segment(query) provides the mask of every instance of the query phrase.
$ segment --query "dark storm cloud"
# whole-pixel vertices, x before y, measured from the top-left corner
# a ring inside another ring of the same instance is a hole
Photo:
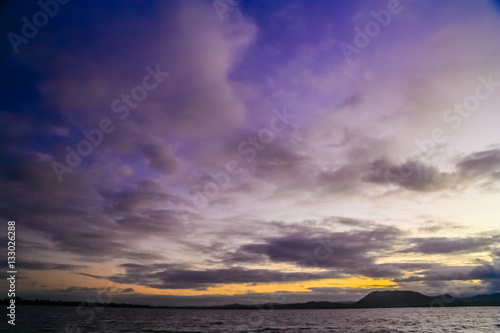
[[[86,266],[78,265],[67,264],[45,263],[41,262],[23,261],[20,265],[23,269],[32,270],[65,270],[74,271],[83,268],[87,267]]]
[[[76,177],[70,181],[60,183],[54,178],[46,161],[51,159],[45,154],[13,150],[4,156],[6,162],[0,173],[0,184],[4,190],[0,194],[2,209],[1,218],[12,220],[22,221],[23,227],[39,232],[50,242],[50,248],[85,256],[87,260],[98,260],[104,258],[120,257],[129,259],[160,258],[157,254],[148,255],[133,249],[128,241],[136,239],[138,231],[146,231],[157,235],[177,232],[181,225],[172,210],[178,200],[168,193],[152,180],[140,180],[128,186],[120,186],[121,190],[109,190],[125,175],[121,173],[119,164],[116,169],[108,170],[109,174],[102,178],[94,171],[78,172]]]
[[[124,289],[119,289],[116,291],[123,293],[131,293],[135,291],[133,288],[126,288]]]
[[[473,153],[460,159],[455,165],[456,171],[449,173],[440,172],[436,167],[427,165],[421,161],[415,160],[409,160],[401,164],[395,164],[384,158],[378,159],[371,163],[367,169],[363,171],[362,179],[367,182],[380,184],[395,185],[406,189],[412,191],[426,192],[444,190],[451,187],[469,184],[477,179],[481,177],[487,177],[493,182],[498,179],[500,164],[500,150],[495,149]],[[345,180],[353,177],[348,174],[341,178],[339,172],[339,178]],[[353,172],[351,167],[349,172]]]
[[[428,221],[418,229],[419,231],[433,233],[444,230],[450,230],[463,229],[464,227],[449,222],[443,221]]]
[[[75,273],[83,276],[84,276],[93,278],[102,280],[106,280],[109,278],[107,277],[95,275],[84,273]]]
[[[499,262],[498,258],[494,264],[484,264],[481,266],[475,267],[470,273],[470,274],[469,278],[475,280],[485,280],[487,281],[492,280],[496,280],[497,285],[500,281],[500,260]]]
[[[176,159],[169,146],[164,145],[156,143],[157,144],[148,144],[142,147],[142,151],[147,159],[150,166],[166,174],[172,174],[178,171],[181,167],[179,161]]]
[[[143,180],[137,183],[136,188],[113,192],[106,189],[101,192],[101,195],[104,200],[104,210],[112,214],[132,214],[141,212],[149,207],[153,203],[161,203],[172,197],[166,193],[157,183],[151,180]]]
[[[494,235],[487,237],[454,238],[437,237],[425,238],[414,238],[410,240],[414,245],[403,252],[415,252],[427,254],[444,254],[458,252],[465,252],[469,253],[474,252],[480,252],[489,250],[493,246],[500,244],[500,235]]]
[[[241,51],[248,47],[255,34],[255,26],[245,22],[230,29],[220,24],[217,15],[213,15],[213,8],[209,3],[185,3],[155,4],[157,16],[152,20],[139,14],[131,17],[114,18],[113,23],[102,22],[102,33],[82,48],[77,42],[72,51],[53,59],[42,59],[52,65],[54,69],[42,84],[44,96],[50,96],[49,105],[61,111],[66,121],[76,124],[83,129],[93,128],[103,116],[108,116],[116,126],[116,130],[105,139],[106,147],[125,155],[140,154],[151,169],[170,174],[182,171],[182,163],[169,144],[179,142],[190,150],[190,159],[208,160],[205,152],[223,146],[228,135],[244,126],[246,109],[238,97],[232,81],[228,79],[228,73],[239,59]],[[132,88],[142,84],[146,65],[156,69],[157,63],[162,72],[170,73],[141,101],[128,106],[120,96],[130,93]],[[135,47],[124,47],[118,36],[126,35],[129,44]]]
[[[280,139],[269,144],[261,151],[256,156],[255,166],[265,174],[266,171],[272,171],[274,170],[286,173],[287,170],[299,171],[301,166],[309,159],[307,156],[303,155],[296,151],[296,147],[293,142],[285,139]],[[278,176],[278,172],[276,172],[275,175]]]
[[[461,159],[457,164],[457,168],[462,176],[468,178],[472,178],[485,175],[489,175],[493,178],[498,178],[497,174],[500,169],[500,149],[492,149],[473,153]]]
[[[40,234],[50,242],[51,249],[66,251],[95,261],[103,258],[160,259],[161,255],[135,251],[133,242],[153,235],[173,239],[182,227],[174,209],[182,200],[155,185],[150,176],[157,178],[158,171],[165,176],[176,175],[181,182],[184,166],[174,146],[189,151],[189,161],[201,161],[199,166],[191,163],[192,168],[204,167],[203,162],[214,157],[207,153],[213,145],[223,147],[227,141],[225,135],[243,126],[246,110],[237,95],[228,73],[255,35],[255,27],[249,23],[240,24],[229,31],[221,25],[210,4],[152,4],[159,16],[152,20],[143,18],[147,11],[137,15],[116,17],[105,7],[100,15],[115,17],[114,22],[103,19],[97,29],[102,32],[91,38],[86,37],[49,57],[39,51],[25,52],[30,70],[36,73],[37,80],[19,79],[37,91],[36,95],[26,97],[14,112],[1,110],[2,164],[0,175],[2,218],[23,221],[23,226]],[[59,182],[50,165],[55,161],[65,164],[68,145],[73,148],[84,138],[82,131],[93,131],[104,117],[109,117],[116,129],[102,138],[102,144],[93,147],[92,153]],[[134,88],[143,84],[147,66],[169,73],[145,99],[133,106],[119,102],[120,112],[110,106]],[[94,22],[88,9],[77,5],[67,10],[85,21]],[[118,41],[117,36],[127,36],[129,47]],[[29,62],[32,54],[38,54],[36,61]],[[76,27],[69,23],[67,32]]]
[[[202,306],[232,304],[236,303],[241,304],[264,304],[272,302],[287,303],[296,303],[310,301],[358,301],[373,289],[349,288],[351,289],[337,288],[315,288],[308,292],[306,297],[304,292],[294,293],[296,292],[278,291],[271,293],[254,293],[250,291],[244,294],[230,295],[218,295],[186,296],[154,295],[120,291],[120,289],[99,289],[87,288],[90,290],[80,290],[74,287],[70,293],[63,290],[42,290],[35,294],[25,293],[27,298],[36,298],[47,299],[47,298],[79,301],[84,300],[88,297],[96,297],[96,295],[111,295],[113,302],[118,303],[141,304],[149,304],[157,306]]]
[[[372,163],[363,178],[366,182],[393,184],[405,188],[409,190],[426,192],[440,190],[445,188],[449,185],[450,175],[439,171],[436,167],[426,165],[422,162],[410,160],[400,165],[394,164],[384,159],[379,159]]]
[[[329,217],[320,220],[309,219],[294,223],[286,223],[282,221],[249,221],[243,225],[239,225],[232,228],[229,224],[228,229],[215,233],[217,241],[208,246],[199,244],[192,244],[197,251],[211,254],[214,262],[229,265],[235,265],[251,263],[267,264],[273,260],[266,251],[281,247],[285,251],[295,253],[297,259],[290,258],[290,262],[313,259],[317,257],[321,261],[330,260],[334,262],[333,258],[326,258],[334,255],[332,246],[337,239],[346,238],[344,242],[337,246],[345,248],[350,247],[345,243],[355,238],[359,234],[362,238],[365,232],[375,237],[376,233],[384,234],[386,229],[390,238],[393,232],[395,237],[388,247],[398,245],[404,233],[397,235],[399,230],[380,226],[370,221],[343,217]],[[229,244],[220,240],[236,233],[241,236],[242,240],[236,244]],[[345,230],[350,228],[350,231],[332,233],[332,230]],[[375,241],[370,244],[366,244],[367,249],[371,246],[376,247]],[[318,267],[328,266],[328,263],[322,263]],[[352,251],[364,251],[361,247]],[[298,247],[294,248],[293,242],[297,242]],[[305,266],[311,266],[311,262],[306,262]],[[353,246],[358,246],[356,242]]]
[[[259,165],[259,178],[266,177],[272,180],[279,180],[286,189],[285,184],[293,184],[293,189],[321,190],[320,193],[341,194],[348,194],[357,193],[367,183],[392,186],[415,192],[436,192],[475,184],[482,177],[487,177],[492,184],[500,178],[500,150],[491,150],[474,153],[459,160],[455,166],[456,171],[450,172],[442,172],[436,167],[419,160],[408,160],[402,164],[395,163],[384,157],[375,158],[370,164],[364,159],[351,158],[346,164],[325,166],[319,170],[313,158],[307,155],[301,156],[292,151],[298,149],[291,143],[284,147],[292,152],[289,156],[295,155],[295,159],[288,159],[292,162],[282,162],[278,163],[279,159],[275,160],[273,165],[272,160],[265,161],[265,154],[257,158],[262,158],[265,162]],[[349,154],[362,154],[368,157],[374,153],[359,150],[355,144],[348,147]],[[281,155],[279,149],[275,156]],[[372,150],[377,151],[376,144]],[[490,191],[493,186],[489,186]]]
[[[137,284],[154,288],[165,289],[193,289],[202,290],[222,284],[245,283],[254,283],[287,282],[287,276],[295,273],[286,273],[278,271],[259,269],[248,269],[240,267],[235,267],[219,269],[197,270],[187,269],[177,265],[154,264],[154,265],[125,264],[121,265],[127,272],[110,277],[109,280],[118,283],[133,284]],[[325,274],[318,273],[314,274],[307,273],[308,278],[324,278]],[[300,272],[296,274],[302,275]]]
[[[393,279],[398,278],[409,272],[418,271],[431,268],[437,266],[433,264],[419,263],[402,263],[394,263],[372,264],[364,266],[356,267],[355,271],[353,271],[350,273],[367,277],[376,278],[386,278]]]
[[[168,232],[175,232],[180,231],[181,225],[177,217],[171,211],[163,210],[146,211],[140,215],[128,215],[124,217],[118,218],[115,220],[118,228],[123,228],[129,232],[133,231],[140,232],[145,232],[158,235],[167,233]]]
[[[394,279],[395,282],[408,282],[431,281],[448,281],[459,280],[463,281],[472,280],[481,280],[485,281],[494,280],[500,280],[500,267],[487,264],[485,265],[472,268],[466,266],[460,267],[442,267],[438,270],[432,271],[427,271],[422,274],[401,279]]]
[[[104,290],[100,288],[78,287],[72,286],[74,287],[69,287],[60,291],[60,292],[65,293],[81,293],[98,292]]]
[[[354,165],[344,165],[332,171],[324,171],[320,173],[317,178],[318,185],[324,187],[328,192],[337,193],[343,193],[350,192],[356,189],[359,185],[360,170],[360,166]]]
[[[464,64],[454,67],[452,81],[442,81],[438,73],[427,80],[427,71],[437,72],[442,60],[432,59],[422,68],[409,57],[379,67],[379,50],[393,50],[395,40],[422,40],[397,35],[381,38],[356,59],[364,61],[347,64],[337,44],[353,40],[352,23],[364,21],[359,13],[369,15],[369,8],[352,1],[348,5],[269,2],[247,2],[239,7],[246,15],[238,22],[221,22],[210,1],[133,2],[127,7],[104,4],[72,3],[25,45],[20,45],[20,54],[1,57],[5,79],[0,110],[0,219],[19,221],[20,253],[28,257],[61,258],[61,262],[127,262],[111,280],[165,289],[182,288],[202,289],[227,283],[262,283],[283,281],[284,272],[264,268],[269,264],[284,263],[305,268],[323,268],[324,273],[292,273],[298,280],[353,276],[400,278],[406,273],[438,271],[438,266],[410,263],[385,263],[403,247],[425,254],[490,250],[494,244],[485,236],[474,239],[409,239],[401,230],[343,217],[334,222],[317,220],[333,211],[366,217],[376,209],[373,205],[393,205],[394,211],[378,210],[387,223],[407,225],[414,217],[404,215],[406,200],[414,195],[482,181],[488,176],[491,182],[500,179],[498,150],[480,151],[459,160],[456,173],[446,174],[422,161],[399,163],[381,157],[401,154],[399,143],[416,134],[414,122],[398,122],[409,115],[399,111],[398,104],[423,95],[430,105],[415,113],[429,125],[427,114],[435,114],[438,105],[428,93],[408,97],[406,89],[417,76],[437,92],[463,79],[462,66],[470,70],[485,69]],[[53,162],[67,163],[67,147],[75,148],[107,116],[115,127],[60,183],[51,166]],[[255,157],[238,153],[238,145],[268,125],[278,102],[293,106],[297,116],[262,149],[254,147]],[[240,161],[241,175],[232,176],[230,185],[209,203],[205,212],[194,205],[194,191],[213,180],[208,174],[233,159]],[[27,261],[25,269],[65,271],[100,280],[110,277],[83,273],[85,266]],[[375,196],[387,184],[409,192],[409,196],[377,198],[354,209],[360,195]],[[146,68],[159,68],[164,74],[156,87],[135,98],[149,72]],[[13,31],[20,32],[19,18],[31,13],[20,7],[14,12],[0,13]],[[428,26],[461,37],[461,23],[451,25]],[[476,276],[495,277],[497,265],[479,267]],[[469,38],[475,46],[494,45],[482,30],[481,38]],[[185,220],[180,220],[175,208],[188,202],[192,203]],[[459,38],[456,45],[445,43],[442,50],[455,50],[448,55],[470,54],[454,51],[465,43]],[[98,289],[70,287],[64,293],[84,295]],[[261,297],[250,293],[230,300],[254,299]],[[470,147],[480,137],[464,136],[471,144],[456,149]],[[449,36],[441,33],[424,39],[430,41]],[[311,218],[291,226],[296,216]],[[323,298],[320,290],[311,290],[311,297]],[[492,124],[485,115],[478,125]],[[486,58],[468,59],[478,65]],[[331,200],[336,195],[349,205]],[[494,52],[480,55],[498,59]],[[265,269],[249,269],[253,263]],[[427,60],[424,52],[415,56]],[[171,297],[180,303],[186,299]],[[187,263],[179,265],[158,262]]]
[[[63,233],[57,234],[52,236],[52,240],[56,243],[57,249],[63,251],[67,251],[76,254],[84,254],[83,260],[94,261],[99,261],[105,258],[125,258],[130,260],[159,259],[162,257],[158,255],[134,250],[129,246],[123,242],[124,238],[120,237],[116,231],[109,231],[93,232],[80,230],[73,232],[67,230]],[[133,239],[132,234],[127,237]]]
[[[460,280],[464,281],[471,280],[482,280],[489,283],[494,283],[498,284],[500,279],[500,251],[496,250],[496,251],[491,252],[491,262],[482,261],[480,265],[474,266],[451,266],[437,265],[433,268],[425,270],[415,275],[405,278],[393,280],[396,282],[408,282],[431,281],[447,281]]]
[[[275,184],[279,186],[274,194],[278,196],[285,193],[291,193],[310,186],[311,158],[305,154],[299,152],[300,148],[290,136],[286,138],[277,139],[266,146],[263,150],[258,152],[254,161],[246,165],[253,179],[259,182],[264,182],[268,184]]]
[[[460,161],[457,165],[459,169],[465,172],[471,172],[486,173],[497,169],[500,165],[500,149],[495,149],[473,153],[467,156]]]
[[[401,231],[393,227],[377,226],[372,230],[350,231],[346,232],[328,233],[321,235],[293,234],[281,237],[267,238],[264,243],[247,244],[240,247],[236,255],[240,257],[241,253],[251,256],[256,255],[264,255],[273,262],[286,262],[295,264],[299,266],[311,266],[311,259],[315,262],[315,266],[323,268],[339,268],[344,272],[356,272],[360,269],[365,269],[373,266],[376,258],[375,251],[378,255],[389,252],[398,241]],[[372,273],[378,275],[383,272],[375,273],[379,268],[374,267]]]
[[[398,283],[405,282],[437,281],[465,280],[469,280],[472,279],[471,271],[471,267],[461,266],[456,267],[452,266],[441,266],[433,270],[427,270],[411,276],[406,278],[397,278],[393,280]]]

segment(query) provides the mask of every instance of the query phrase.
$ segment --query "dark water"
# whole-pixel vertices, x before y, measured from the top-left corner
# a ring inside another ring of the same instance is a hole
[[[8,330],[14,332],[221,332],[376,332],[380,333],[401,332],[500,332],[500,307],[430,308],[316,310],[276,310],[270,311],[248,310],[181,310],[159,309],[123,309],[117,308],[79,309],[72,307],[23,306],[17,309],[15,329]]]

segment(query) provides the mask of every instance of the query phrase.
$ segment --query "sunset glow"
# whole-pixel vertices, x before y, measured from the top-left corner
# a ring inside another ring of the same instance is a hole
[[[17,286],[21,297],[57,300],[81,300],[105,293],[115,302],[176,306],[323,301],[354,301],[374,290],[410,290],[432,295],[448,293],[463,296],[499,292],[500,277],[500,8],[495,0],[412,1],[408,0],[304,1],[225,1],[226,7],[215,6],[216,1],[74,1],[58,5],[56,13],[28,39],[22,17],[31,22],[35,12],[44,10],[36,1],[26,6],[10,0],[0,6],[0,21],[6,26],[2,57],[0,185],[2,225],[16,221]],[[7,239],[3,236],[1,246],[7,252]]]

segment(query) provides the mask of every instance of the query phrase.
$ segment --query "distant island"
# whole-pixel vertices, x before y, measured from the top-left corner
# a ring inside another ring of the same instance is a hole
[[[331,302],[325,301],[317,302],[313,301],[304,303],[269,303],[254,305],[234,304],[215,306],[184,306],[180,307],[170,306],[156,306],[120,303],[95,303],[42,300],[30,300],[16,297],[16,305],[65,306],[92,306],[132,308],[158,308],[181,309],[262,309],[266,310],[281,309],[349,309],[372,308],[390,308],[413,307],[453,307],[476,306],[500,306],[500,293],[479,295],[466,298],[456,298],[448,294],[436,296],[427,296],[417,292],[411,291],[374,291],[364,297],[356,302]],[[9,299],[2,299],[0,304],[8,304]]]

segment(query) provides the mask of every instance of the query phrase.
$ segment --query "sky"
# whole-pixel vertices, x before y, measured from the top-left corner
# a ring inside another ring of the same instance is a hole
[[[7,258],[7,221],[16,221],[17,289],[20,297],[60,300],[93,300],[162,305],[207,305],[211,304],[326,301],[354,301],[375,290],[413,290],[429,295],[450,294],[458,297],[500,291],[500,42],[500,4],[492,0],[268,1],[225,0],[207,1],[86,1],[49,0],[27,2],[5,1],[0,4],[0,18],[2,35],[0,105],[0,219],[4,227],[0,247]]]

